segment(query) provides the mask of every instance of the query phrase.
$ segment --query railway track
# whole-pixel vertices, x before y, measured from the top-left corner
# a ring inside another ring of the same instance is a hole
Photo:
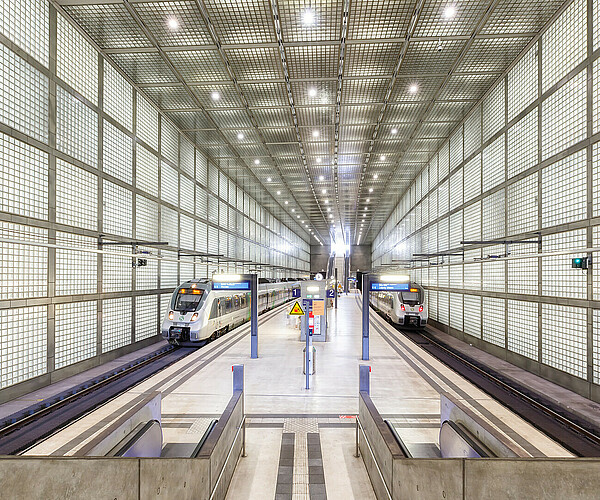
[[[139,362],[125,366],[83,384],[66,394],[62,393],[40,404],[32,406],[7,418],[0,428],[0,455],[15,455],[27,449],[66,425],[83,416],[161,370],[185,357],[197,349],[168,347],[155,352]]]
[[[510,380],[495,371],[460,352],[456,351],[433,337],[427,330],[421,332],[408,330],[392,325],[402,334],[449,367],[489,394],[573,453],[581,457],[600,457],[600,430],[588,421],[584,421],[572,413],[556,405],[542,395],[531,391],[511,379]]]
[[[580,457],[600,457],[600,429],[591,422],[583,419],[540,394],[490,368],[434,338],[428,327],[422,331],[400,327],[378,313],[380,317],[406,338],[411,341],[510,409],[570,451]]]

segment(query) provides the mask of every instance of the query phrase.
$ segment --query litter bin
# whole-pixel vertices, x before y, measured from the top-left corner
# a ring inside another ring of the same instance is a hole
[[[313,345],[312,350],[312,366],[311,375],[315,374],[316,358],[316,349]],[[303,374],[306,374],[306,347],[304,347],[303,350]]]

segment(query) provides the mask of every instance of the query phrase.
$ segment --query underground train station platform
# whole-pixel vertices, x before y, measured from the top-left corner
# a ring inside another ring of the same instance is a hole
[[[376,498],[521,498],[541,485],[539,474],[552,490],[545,498],[586,498],[598,481],[599,460],[581,459],[439,361],[371,310],[370,360],[361,361],[361,306],[359,293],[340,295],[338,309],[330,309],[327,342],[315,342],[316,361],[310,389],[305,389],[301,335],[289,313],[290,302],[259,317],[259,358],[251,360],[249,326],[243,326],[196,350],[25,451],[21,457],[0,459],[0,477],[5,491],[12,490],[18,498],[45,498],[41,484],[55,492],[71,490],[80,498],[194,498],[229,498],[321,499]],[[157,404],[162,435],[160,459],[91,458],[90,451],[102,449],[102,439],[115,432],[115,421],[131,416],[133,408]],[[458,427],[472,425],[462,434],[475,450],[494,451],[486,459],[440,458],[456,444],[447,444],[441,426],[450,406],[462,415]],[[201,468],[203,458],[219,471]],[[546,381],[546,393],[561,389]],[[25,478],[35,474],[35,487]],[[43,389],[35,394],[43,398]]]

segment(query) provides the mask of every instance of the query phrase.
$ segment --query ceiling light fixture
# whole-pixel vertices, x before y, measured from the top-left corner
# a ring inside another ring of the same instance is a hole
[[[385,155],[381,155],[380,158],[381,161],[385,161],[386,160],[386,156]]]
[[[322,194],[326,194],[327,192],[327,190],[326,189],[322,189]]]
[[[327,210],[329,212],[331,212],[331,207],[328,207]]]
[[[324,202],[325,204],[329,204],[329,200],[327,198]]]
[[[368,192],[369,190],[369,193],[371,193],[373,192],[373,188],[369,188]]]
[[[319,130],[313,130],[312,135],[312,136],[316,138],[317,137],[319,137]]]
[[[281,191],[277,191],[276,194],[279,195],[281,194]]]
[[[213,93],[212,91],[211,98],[216,101],[220,99],[220,93],[216,91],[214,91]]]
[[[293,207],[291,211],[294,212],[295,212],[295,210]]]
[[[368,203],[370,203],[370,198],[367,198],[366,201]]]
[[[254,162],[257,166],[258,165],[260,164],[260,160],[259,159],[255,159]]]
[[[312,9],[308,8],[304,12],[302,16],[302,21],[305,26],[311,26],[315,24],[315,13]]]
[[[363,218],[366,217],[366,214],[363,214]]]
[[[323,181],[324,180],[324,176],[322,175],[319,176],[319,181]]]
[[[268,181],[266,182],[271,182],[272,180],[271,176],[270,178],[269,176],[266,180]]]
[[[414,94],[415,93],[418,91],[418,86],[415,84],[411,84],[409,88],[409,92]]]
[[[289,202],[287,200],[284,202],[286,206],[287,205],[288,205]]]
[[[317,163],[321,163],[322,159],[319,157],[316,159]]]
[[[173,30],[177,30],[178,29],[180,25],[178,20],[174,18],[170,18],[167,22],[168,27]]]
[[[392,128],[391,130],[391,134],[395,135],[396,133],[397,135],[398,129],[396,128]]]
[[[457,11],[455,6],[453,5],[448,5],[444,10],[444,17],[447,19],[451,19],[456,16]]]
[[[313,87],[311,87],[310,89],[309,87],[308,93],[310,97],[315,97],[317,94],[317,89]]]
[[[244,134],[240,132],[240,133],[237,134],[237,138],[240,140],[244,139]]]
[[[378,174],[374,174],[373,177],[374,179],[378,179]]]

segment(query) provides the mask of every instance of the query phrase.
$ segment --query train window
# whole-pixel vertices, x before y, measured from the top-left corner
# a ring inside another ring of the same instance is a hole
[[[183,288],[178,290],[174,300],[173,309],[182,312],[187,312],[196,311],[204,295],[204,289],[185,289]]]
[[[210,315],[210,319],[214,319],[214,318],[218,317],[219,313],[218,305],[218,301],[216,300],[214,300],[212,304],[211,312]]]
[[[236,295],[236,296],[233,297],[234,310],[238,310],[240,307],[240,297]]]
[[[413,304],[414,305],[420,302],[419,297],[419,292],[403,291],[404,292],[400,292],[402,300],[402,302],[409,304]]]

